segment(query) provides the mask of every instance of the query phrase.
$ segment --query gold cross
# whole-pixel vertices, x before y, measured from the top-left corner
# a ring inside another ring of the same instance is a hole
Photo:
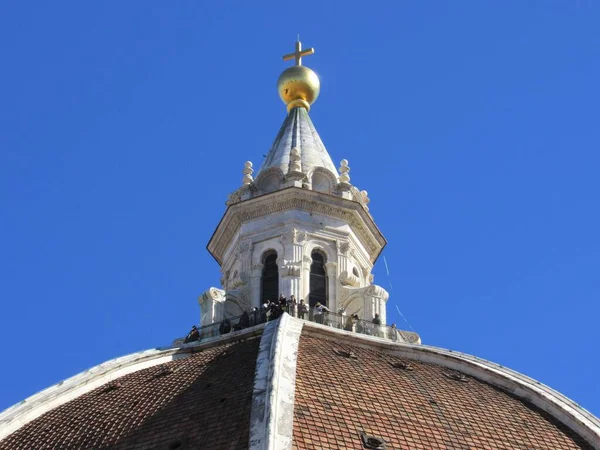
[[[295,44],[295,52],[293,53],[287,54],[283,56],[283,60],[288,60],[295,59],[295,66],[302,66],[302,57],[314,54],[315,51],[314,48],[310,48],[303,51],[302,48],[301,43],[298,39]]]

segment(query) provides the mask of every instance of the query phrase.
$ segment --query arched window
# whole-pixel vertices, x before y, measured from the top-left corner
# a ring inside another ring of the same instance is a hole
[[[311,255],[312,261],[310,268],[310,284],[309,305],[312,307],[318,302],[327,307],[328,287],[328,280],[325,267],[326,258],[320,251],[313,251]]]
[[[263,257],[263,265],[261,281],[261,304],[267,300],[276,301],[279,297],[279,279],[277,261],[277,253],[273,251],[266,253]]]

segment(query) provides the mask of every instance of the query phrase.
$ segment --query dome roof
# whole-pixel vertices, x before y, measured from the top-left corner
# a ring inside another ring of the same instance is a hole
[[[98,376],[80,377],[79,383],[74,379],[61,395],[67,397],[99,377],[104,380],[111,380],[53,409],[50,404],[55,400],[51,394],[35,407],[50,410],[23,426],[0,442],[0,450],[65,448],[88,449],[111,448],[178,449],[205,448],[248,448],[250,408],[256,359],[259,343],[259,338],[218,345],[202,351],[192,349],[171,355],[168,362],[160,363],[166,352],[159,352],[153,355],[154,366],[140,369],[112,380],[111,372],[118,369],[119,364],[107,371],[95,367]],[[136,368],[144,367],[143,351],[136,359]],[[0,425],[7,421],[0,415]]]
[[[592,449],[589,444],[550,415],[527,401],[482,380],[438,364],[418,360],[373,348],[344,344],[314,336],[303,334],[300,340],[294,413],[294,440],[297,449],[325,448],[333,435],[340,448],[361,448],[361,431],[367,435],[385,442],[389,448],[426,449],[450,448],[459,449],[507,448],[514,449]]]
[[[217,448],[238,449],[391,448],[430,449],[437,448],[600,449],[600,422],[594,416],[551,389],[520,374],[472,356],[428,346],[393,342],[302,321],[285,315],[281,319],[198,344],[144,352],[108,362],[54,386],[0,414],[0,449],[61,448]]]

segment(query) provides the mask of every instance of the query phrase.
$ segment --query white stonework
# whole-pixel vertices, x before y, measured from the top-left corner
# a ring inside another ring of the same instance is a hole
[[[201,318],[200,322],[201,326],[209,325],[217,321],[222,320],[226,291],[212,287],[202,294],[198,299],[201,310]]]
[[[349,314],[356,314],[370,321],[378,313],[382,322],[386,324],[386,305],[389,295],[386,290],[379,286],[372,284],[365,287],[342,287],[339,297],[339,307],[344,309]]]
[[[256,365],[250,422],[250,435],[249,442],[251,450],[284,450],[292,448],[296,368],[297,356],[300,335],[304,322],[285,314],[277,321],[267,323],[262,336]]]
[[[221,265],[222,294],[217,300],[212,289],[201,296],[202,324],[209,324],[261,306],[261,280],[265,254],[276,252],[279,275],[279,290],[281,294],[309,301],[311,255],[314,250],[325,255],[327,282],[327,306],[332,311],[344,310],[344,314],[358,314],[361,319],[371,320],[377,312],[385,325],[388,294],[383,288],[372,283],[373,265],[386,243],[368,211],[369,195],[350,184],[348,160],[341,160],[339,174],[304,108],[296,108],[289,113],[255,179],[251,178],[252,164],[246,161],[242,187],[230,195],[227,203],[228,209],[208,244],[208,249]]]
[[[243,173],[244,175],[242,181],[242,185],[245,186],[249,185],[254,181],[252,175],[253,171],[254,171],[252,167],[253,167],[252,162],[248,161],[246,161],[244,167]]]
[[[324,254],[327,280],[326,307],[335,312],[342,310],[347,314],[358,314],[361,319],[371,320],[377,312],[385,324],[388,292],[372,283],[372,266],[387,242],[375,224],[367,206],[370,200],[366,191],[361,191],[350,183],[348,160],[341,160],[338,173],[305,108],[295,108],[290,111],[256,177],[252,178],[252,164],[246,161],[242,186],[230,195],[227,202],[228,208],[207,247],[221,266],[222,295],[215,297],[213,288],[201,297],[202,324],[208,324],[260,307],[262,271],[266,254],[276,252],[279,281],[279,293],[309,302],[310,288],[310,270],[313,250]]]
[[[222,316],[214,316],[217,321],[223,317],[237,315],[259,305],[261,294],[261,278],[264,256],[268,252],[276,252],[279,272],[279,284],[281,293],[288,297],[293,294],[298,299],[304,298],[308,302],[311,255],[315,249],[325,254],[328,280],[328,306],[333,312],[344,306],[365,319],[371,319],[377,311],[385,322],[385,304],[389,295],[384,289],[371,284],[371,274],[373,263],[385,244],[385,240],[364,208],[356,202],[335,196],[298,188],[287,188],[256,198],[230,205],[208,245],[209,250],[221,264],[222,282],[226,299]]]

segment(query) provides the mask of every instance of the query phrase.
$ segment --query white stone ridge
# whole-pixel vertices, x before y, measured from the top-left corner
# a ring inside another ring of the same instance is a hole
[[[250,423],[249,449],[254,450],[288,450],[292,448],[293,430],[293,419],[295,391],[296,363],[300,336],[304,321],[292,317],[284,313],[279,320],[268,323],[262,336],[256,366]]]
[[[196,352],[231,341],[246,338],[250,335],[258,335],[262,333],[263,324],[233,333],[205,342],[187,344],[180,346],[145,350],[109,360],[53,385],[8,408],[0,413],[0,440],[45,413],[63,404],[114,380],[128,374],[174,360],[185,358]]]
[[[532,404],[546,412],[584,439],[596,450],[600,450],[600,420],[590,412],[560,393],[536,380],[498,364],[472,355],[427,345],[402,343],[340,330],[306,321],[303,329],[305,333],[338,342],[345,342],[365,348],[377,350],[415,360],[439,365],[465,374],[500,388]]]

